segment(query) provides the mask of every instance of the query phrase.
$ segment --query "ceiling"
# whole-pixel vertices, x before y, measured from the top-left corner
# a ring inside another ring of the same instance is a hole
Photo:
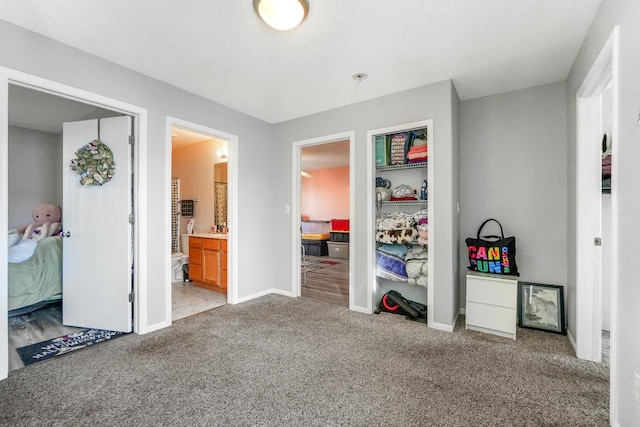
[[[451,78],[462,100],[565,80],[601,0],[310,0],[310,14],[301,26],[289,32],[280,32],[267,27],[254,12],[251,0],[192,0],[185,2],[166,0],[68,0],[64,1],[36,0],[0,0],[0,18],[271,123],[276,123]],[[369,76],[360,87],[350,76],[361,71]]]
[[[348,166],[350,165],[350,144],[349,140],[341,141],[322,144],[303,147],[301,150],[301,157],[300,164],[302,170],[309,171],[320,169],[327,169]]]
[[[56,134],[62,133],[64,122],[68,122],[118,116],[119,113],[47,93],[14,85],[9,85],[9,101],[8,120],[10,125],[18,127]]]

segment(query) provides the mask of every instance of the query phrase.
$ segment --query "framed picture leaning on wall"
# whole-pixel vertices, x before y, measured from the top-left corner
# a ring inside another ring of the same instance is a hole
[[[565,323],[564,306],[563,287],[558,285],[551,285],[526,282],[519,282],[518,287],[518,326],[526,328],[537,329],[562,334],[566,333]]]

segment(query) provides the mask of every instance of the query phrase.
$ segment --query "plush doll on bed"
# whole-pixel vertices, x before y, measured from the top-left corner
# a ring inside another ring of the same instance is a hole
[[[38,241],[46,237],[53,236],[61,231],[61,208],[55,204],[45,203],[36,206],[33,211],[34,222],[26,227],[23,235],[23,239],[32,239]]]

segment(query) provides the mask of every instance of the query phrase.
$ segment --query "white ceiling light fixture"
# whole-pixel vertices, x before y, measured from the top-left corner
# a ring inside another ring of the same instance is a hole
[[[253,0],[253,4],[254,8],[263,21],[273,28],[283,31],[291,30],[300,24],[307,16],[309,9],[309,4],[308,0]]]

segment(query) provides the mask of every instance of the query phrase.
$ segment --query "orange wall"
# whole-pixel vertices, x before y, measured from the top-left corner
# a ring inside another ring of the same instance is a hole
[[[319,220],[342,219],[349,219],[349,166],[336,168],[312,170],[306,171],[314,176],[310,179],[301,176],[301,213],[304,220]]]
[[[209,140],[177,148],[172,150],[172,178],[180,178],[180,196],[182,200],[190,199],[199,200],[195,205],[195,215],[194,232],[208,232],[214,224],[214,212],[215,206],[214,189],[214,164],[220,161],[216,153],[222,143],[214,140]],[[181,217],[180,233],[186,233],[186,223],[188,218]]]

